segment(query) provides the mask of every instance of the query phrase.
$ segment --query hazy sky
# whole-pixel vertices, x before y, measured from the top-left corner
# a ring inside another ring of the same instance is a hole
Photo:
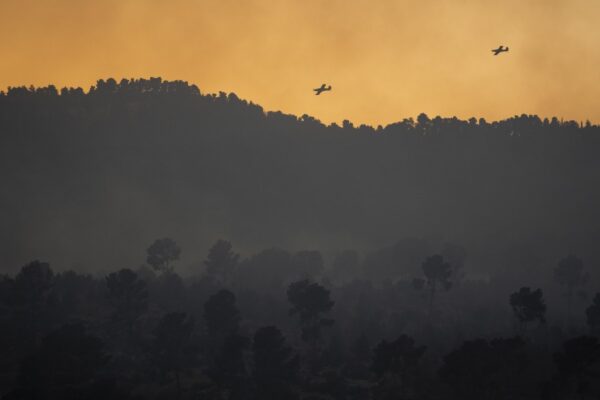
[[[182,79],[198,85],[202,92],[231,91],[270,110],[313,115],[325,122],[349,119],[356,123],[385,124],[424,112],[430,115],[499,118],[528,113],[600,122],[600,23],[600,0],[197,0],[0,0],[0,87],[23,85],[89,86],[99,78],[122,78],[160,76],[166,79]],[[315,98],[311,90],[324,82],[332,84],[334,91]],[[489,50],[501,44],[508,45],[511,51],[494,58]]]

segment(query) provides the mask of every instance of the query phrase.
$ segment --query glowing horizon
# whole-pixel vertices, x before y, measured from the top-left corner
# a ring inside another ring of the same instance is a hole
[[[4,18],[0,33],[6,40],[0,42],[0,91],[12,86],[90,87],[99,79],[160,77],[166,80],[184,80],[199,87],[202,93],[231,92],[268,110],[298,115],[309,114],[327,124],[347,119],[356,124],[383,125],[423,113],[431,116],[482,117],[491,121],[523,114],[596,122],[600,121],[600,110],[596,107],[600,92],[600,26],[594,22],[600,6],[595,0],[530,0],[525,3],[509,0],[500,4],[478,0],[342,1],[249,0],[241,3],[230,0],[105,0],[101,2],[64,0],[40,3],[30,0],[1,2],[0,13]],[[312,89],[324,83],[331,84],[334,90],[315,97]],[[494,58],[490,50],[501,44],[511,49]]]

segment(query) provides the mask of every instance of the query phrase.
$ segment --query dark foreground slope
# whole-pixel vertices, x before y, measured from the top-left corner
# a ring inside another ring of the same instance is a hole
[[[298,117],[262,109],[231,94],[205,95],[185,82],[165,82],[158,79],[115,82],[101,80],[90,91],[13,88],[0,96],[0,266],[13,270],[33,258],[47,259],[60,269],[82,264],[88,268],[131,267],[143,260],[142,250],[156,237],[173,236],[187,249],[186,260],[197,259],[218,236],[231,239],[243,252],[275,245],[294,249],[315,248],[332,251],[349,247],[363,249],[385,245],[407,236],[441,237],[466,245],[469,249],[494,248],[498,243],[534,241],[562,254],[571,250],[588,256],[600,238],[600,156],[600,127],[523,115],[498,122],[421,116],[380,128],[326,125],[306,115]]]

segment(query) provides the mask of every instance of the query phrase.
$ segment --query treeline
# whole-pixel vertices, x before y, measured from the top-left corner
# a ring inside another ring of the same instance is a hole
[[[329,266],[317,250],[292,253],[274,247],[243,259],[228,241],[218,240],[209,250],[197,274],[184,280],[176,273],[183,249],[170,237],[154,241],[146,250],[146,263],[137,269],[120,269],[99,278],[69,270],[56,274],[46,262],[35,261],[23,266],[16,275],[0,277],[0,395],[5,399],[282,399],[596,399],[600,394],[600,292],[589,297],[589,268],[574,254],[562,258],[547,272],[560,287],[569,313],[561,321],[549,315],[544,290],[538,287],[513,287],[507,296],[498,296],[498,283],[468,279],[463,268],[467,253],[461,246],[449,244],[422,259],[413,276],[376,283],[367,279],[371,265],[383,261],[388,249],[372,252],[364,263],[352,249],[338,254]]]
[[[468,246],[474,256],[503,252],[512,245],[545,246],[542,252],[556,256],[571,251],[600,262],[597,250],[600,191],[599,127],[588,123],[524,115],[490,123],[482,119],[432,118],[424,114],[382,127],[356,126],[349,122],[326,125],[307,115],[298,117],[265,110],[232,94],[203,94],[196,86],[154,78],[147,80],[101,80],[86,92],[80,88],[10,88],[0,95],[0,219],[0,239],[6,250],[0,253],[2,265],[21,266],[35,254],[56,264],[95,270],[111,265],[133,265],[140,255],[133,251],[164,232],[177,237],[188,250],[184,267],[194,269],[193,263],[216,237],[229,237],[247,254],[272,245],[294,249],[318,246],[329,257],[343,247],[367,251],[390,244],[399,237],[439,237]],[[490,260],[477,260],[486,269]]]
[[[274,118],[283,115],[279,112],[264,112],[262,107],[240,99],[233,93],[227,94],[221,91],[218,95],[212,94],[202,94],[197,86],[184,81],[164,81],[160,77],[147,79],[123,79],[118,82],[112,78],[105,80],[101,79],[86,92],[82,87],[64,87],[59,90],[53,85],[42,87],[27,86],[10,87],[5,91],[0,91],[0,97],[6,104],[25,99],[36,99],[42,103],[46,100],[55,99],[76,104],[78,100],[83,101],[87,98],[114,96],[111,100],[121,99],[126,100],[144,99],[148,97],[178,97],[184,99],[194,97],[200,102],[228,103],[248,108],[248,112],[268,118]],[[413,130],[427,134],[439,133],[440,128],[451,126],[464,128],[477,126],[490,127],[511,135],[527,132],[515,132],[515,128],[538,129],[546,128],[563,129],[597,129],[598,125],[593,125],[588,119],[584,123],[571,120],[564,121],[555,117],[542,119],[534,115],[523,115],[501,121],[496,121],[489,123],[483,118],[471,118],[466,121],[455,118],[445,118],[437,117],[432,120],[425,114],[421,113],[415,122],[412,118],[406,118],[399,122],[390,124],[385,127],[380,125],[375,128],[367,125],[360,125],[358,129],[366,131],[390,132],[402,130],[408,131]],[[323,127],[327,126],[319,121],[306,115],[299,118],[292,115],[284,115],[288,121],[307,122],[314,122]],[[347,120],[342,123],[342,128],[353,128],[353,124]],[[331,123],[328,127],[340,127],[335,123]]]

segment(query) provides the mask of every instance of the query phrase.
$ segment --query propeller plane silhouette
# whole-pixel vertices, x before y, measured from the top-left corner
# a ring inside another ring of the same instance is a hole
[[[319,95],[323,92],[326,91],[331,91],[332,89],[331,85],[327,86],[323,83],[321,86],[321,87],[313,89],[316,92],[315,95]]]
[[[501,45],[496,49],[491,50],[494,54],[494,56],[496,56],[503,52],[508,52],[509,50],[509,48],[502,45]]]

